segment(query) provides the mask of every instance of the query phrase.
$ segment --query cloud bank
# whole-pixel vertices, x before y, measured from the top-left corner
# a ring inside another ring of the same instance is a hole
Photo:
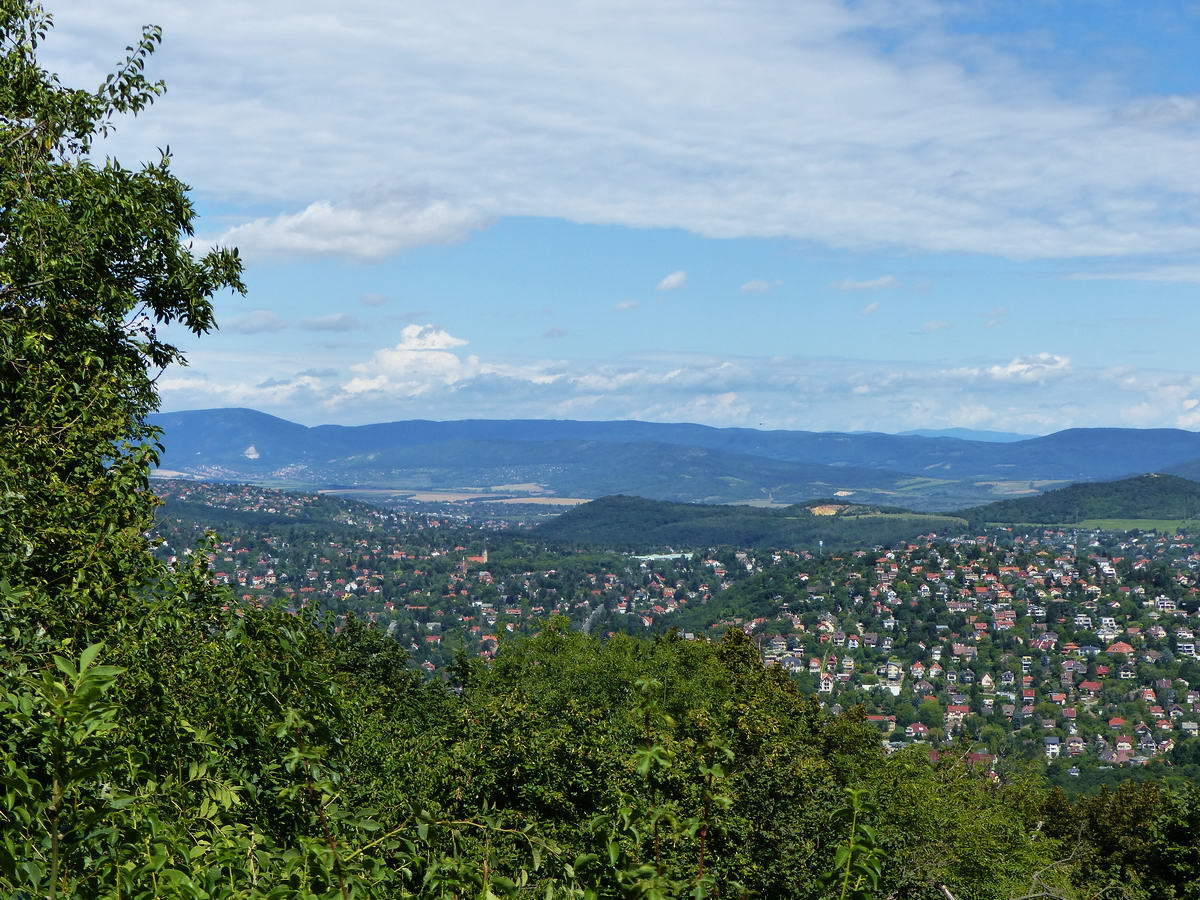
[[[272,359],[267,352],[238,362],[244,367],[262,366],[260,378],[227,378],[228,360],[195,352],[191,368],[173,371],[161,381],[165,410],[243,404],[310,424],[329,422],[349,424],[409,418],[533,418],[638,419],[821,430],[899,430],[922,427],[965,426],[1036,433],[1076,426],[1106,425],[1200,427],[1200,375],[1127,368],[1076,368],[1066,355],[1043,351],[966,366],[784,356],[746,357],[670,352],[568,362],[547,356],[535,361],[494,358],[474,352],[467,341],[432,323],[406,325],[398,342],[365,355],[355,353],[324,371],[302,367],[297,359]]]
[[[87,5],[77,0],[60,9],[45,61],[72,82],[95,83],[147,18],[162,24],[167,39],[150,68],[171,90],[149,115],[123,123],[107,150],[126,160],[156,156],[156,148],[170,143],[179,173],[214,202],[255,211],[219,236],[256,258],[322,256],[374,260],[422,243],[458,240],[495,216],[538,216],[640,227],[675,227],[714,237],[785,237],[839,247],[998,254],[1021,258],[1187,254],[1200,250],[1200,167],[1180,163],[1200,157],[1200,118],[1195,97],[1150,94],[1121,86],[1121,75],[1037,69],[988,39],[959,30],[964,4],[934,1],[845,3],[834,0],[734,4],[713,0],[563,4],[549,0],[382,3],[352,0],[332,6],[307,0],[152,5],[142,0]]]

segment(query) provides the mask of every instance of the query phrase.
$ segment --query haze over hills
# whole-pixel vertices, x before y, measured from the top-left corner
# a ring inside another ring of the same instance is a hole
[[[162,474],[318,487],[349,486],[418,490],[507,489],[510,493],[590,498],[619,492],[675,501],[796,503],[826,496],[924,510],[954,509],[1079,481],[1109,479],[1175,467],[1200,469],[1200,434],[1174,429],[1072,429],[1036,438],[1007,442],[910,435],[759,430],[631,421],[510,420],[408,421],[358,426],[304,426],[249,409],[216,409],[159,414],[152,421],[164,429]]]
[[[1037,435],[1011,432],[954,427],[941,429],[916,429],[898,432],[899,435],[929,437],[945,437],[990,442],[1012,442],[1031,439]]]

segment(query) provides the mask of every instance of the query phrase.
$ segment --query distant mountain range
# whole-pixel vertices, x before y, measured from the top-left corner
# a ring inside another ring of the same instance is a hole
[[[504,493],[592,498],[610,494],[634,494],[651,498],[687,502],[792,504],[825,497],[929,511],[964,508],[1075,482],[1117,478],[1149,471],[1171,471],[1200,478],[1200,433],[1171,429],[1073,429],[1024,440],[975,440],[938,436],[760,430],[627,421],[514,420],[408,421],[350,427],[327,425],[310,428],[250,409],[215,409],[159,414],[151,420],[164,430],[163,475],[310,487],[372,487],[414,491],[474,489]]]
[[[918,429],[900,432],[900,435],[928,437],[948,437],[969,440],[989,442],[1010,442],[1026,440],[1036,436],[1021,433],[973,429],[957,427],[942,429]]]

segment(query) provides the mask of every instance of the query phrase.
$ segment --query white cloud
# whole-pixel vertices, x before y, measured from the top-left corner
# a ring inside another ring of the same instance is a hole
[[[401,251],[424,245],[455,243],[486,224],[486,218],[476,210],[456,206],[445,201],[418,201],[394,198],[373,198],[334,204],[327,201],[315,201],[299,212],[255,219],[227,230],[210,242],[215,245],[236,247],[249,260],[328,256],[353,258],[369,261],[381,260]]]
[[[896,276],[886,275],[874,279],[866,280],[856,280],[848,279],[844,280],[837,285],[838,289],[844,291],[852,291],[873,290],[889,288],[895,286],[897,282]]]
[[[638,302],[627,299],[619,301],[614,305],[614,309],[618,311],[625,311],[638,307]]]
[[[880,308],[880,304],[877,302],[868,303],[861,311],[862,316],[870,316],[877,312]]]
[[[466,340],[455,337],[431,324],[419,325],[413,325],[405,326],[401,332],[402,337],[396,349],[408,351],[437,350],[443,350],[468,344]]]
[[[813,1],[749,4],[707,0],[565,4],[542,0],[521,3],[347,0],[336,7],[307,0],[151,4],[145,0],[73,1],[60,6],[43,61],[73,83],[94,84],[151,13],[167,37],[148,74],[166,79],[171,91],[150,113],[122,123],[108,151],[125,160],[151,157],[169,142],[182,178],[223,203],[291,212],[256,219],[222,236],[256,255],[336,255],[370,260],[423,242],[458,239],[479,225],[481,214],[561,217],[578,222],[685,228],[704,235],[786,237],[841,247],[891,247],[1037,258],[1195,252],[1200,248],[1200,167],[1179,164],[1200,156],[1195,99],[1148,92],[1114,72],[1101,52],[1090,71],[1035,69],[984,35],[967,40],[955,19],[968,4]],[[424,210],[348,198],[415,192],[437,199]]]
[[[664,277],[657,285],[657,289],[661,291],[666,291],[678,289],[684,286],[687,281],[687,275],[685,271],[680,270],[671,273]]]
[[[379,307],[385,305],[388,301],[388,297],[382,294],[371,292],[362,295],[359,299],[362,305],[370,307]]]
[[[743,284],[740,289],[742,293],[762,293],[770,291],[781,284],[781,281],[752,280]]]
[[[173,402],[175,408],[222,405],[276,408],[291,408],[293,404],[298,404],[297,409],[315,408],[326,388],[319,377],[300,375],[284,379],[268,379],[254,384],[234,379],[227,380],[202,374],[180,374],[158,380],[158,385],[168,409]]]
[[[920,328],[920,333],[927,334],[931,334],[951,327],[951,322],[940,320],[926,321]]]
[[[366,355],[347,349],[330,369],[310,369],[288,349],[267,347],[252,354],[196,353],[189,368],[170,370],[160,381],[165,409],[249,406],[310,424],[326,422],[357,423],[411,418],[566,417],[601,419],[635,418],[812,430],[899,430],[960,425],[1037,434],[1074,426],[1123,425],[1200,428],[1200,375],[1131,368],[1078,369],[1067,357],[1043,352],[955,368],[930,364],[792,356],[746,357],[664,352],[567,361],[550,358],[514,360],[467,352],[468,342],[433,324],[404,328],[395,344]]]
[[[1007,364],[990,366],[986,371],[993,378],[1000,380],[1038,381],[1048,377],[1065,374],[1070,369],[1070,361],[1068,357],[1043,352],[1013,359]]]
[[[377,350],[368,361],[350,366],[355,376],[340,386],[340,393],[330,400],[335,406],[340,400],[361,395],[388,394],[404,397],[420,396],[441,387],[449,387],[479,374],[482,369],[476,357],[462,358],[450,351],[468,343],[431,324],[414,325],[402,328],[400,341],[393,347]]]
[[[754,406],[735,392],[729,392],[701,394],[682,402],[677,401],[654,404],[634,411],[633,417],[653,421],[684,422],[711,422],[718,421],[732,425],[747,425],[754,414]]]

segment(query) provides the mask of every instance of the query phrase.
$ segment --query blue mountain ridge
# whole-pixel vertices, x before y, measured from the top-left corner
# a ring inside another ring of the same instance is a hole
[[[1086,428],[1008,442],[908,435],[719,428],[685,423],[555,420],[414,420],[355,426],[324,425],[308,427],[250,409],[212,409],[155,414],[150,420],[164,431],[162,469],[202,477],[430,487],[536,482],[561,495],[590,496],[622,492],[675,500],[719,502],[759,499],[794,502],[851,490],[854,499],[927,509],[952,509],[996,498],[1006,492],[1029,493],[1071,482],[1108,479],[1193,465],[1200,472],[1200,434],[1178,429]]]

